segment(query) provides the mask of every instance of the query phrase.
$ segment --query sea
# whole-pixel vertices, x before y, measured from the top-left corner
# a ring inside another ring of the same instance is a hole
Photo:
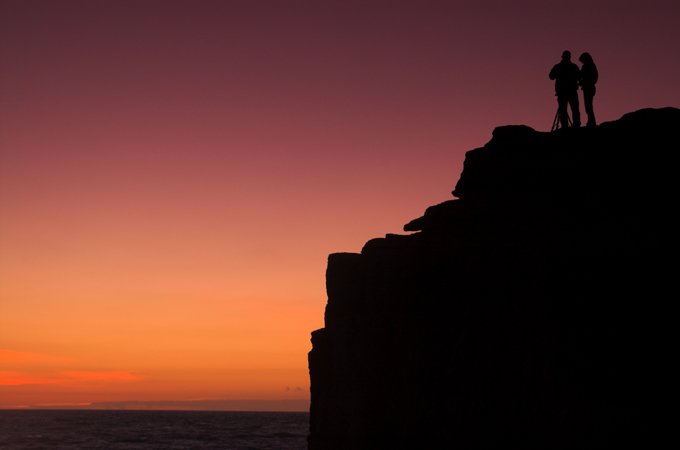
[[[197,411],[121,410],[0,410],[0,450],[57,449],[80,450],[107,449],[118,450],[177,449],[263,450],[267,449],[306,450],[309,425],[309,412],[253,412]]]

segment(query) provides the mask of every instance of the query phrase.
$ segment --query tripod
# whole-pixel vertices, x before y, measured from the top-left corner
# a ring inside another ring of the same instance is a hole
[[[560,128],[561,124],[561,115],[559,105],[558,108],[551,130],[551,132],[556,130]],[[567,115],[566,114],[567,118],[568,127],[572,127],[572,122],[568,114]]]

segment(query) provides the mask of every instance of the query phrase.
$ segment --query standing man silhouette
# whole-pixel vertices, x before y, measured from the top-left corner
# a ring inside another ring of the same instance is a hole
[[[581,83],[584,99],[584,105],[588,120],[586,126],[596,126],[596,121],[593,108],[593,100],[596,90],[595,85],[598,80],[598,73],[597,68],[590,54],[586,52],[579,57],[579,61],[582,63],[581,74]]]
[[[567,104],[571,106],[573,127],[581,127],[578,96],[578,87],[581,76],[580,71],[577,65],[571,62],[571,53],[565,50],[562,55],[562,61],[553,67],[549,75],[550,80],[555,80],[555,89],[558,102],[558,109],[560,117],[560,121],[563,128],[568,127],[568,121]]]

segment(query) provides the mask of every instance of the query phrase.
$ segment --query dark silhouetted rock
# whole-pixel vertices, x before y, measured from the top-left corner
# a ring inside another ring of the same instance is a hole
[[[525,449],[634,448],[654,446],[653,441],[663,435],[665,407],[673,404],[668,366],[674,352],[674,249],[677,168],[670,166],[679,147],[680,109],[644,109],[597,127],[543,133],[524,126],[498,127],[487,145],[467,153],[463,172],[453,194],[459,198],[432,207],[403,228],[417,233],[370,240],[359,254],[332,254],[328,259],[325,328],[312,332],[313,349],[310,353],[311,401],[309,448],[313,450],[521,448]]]

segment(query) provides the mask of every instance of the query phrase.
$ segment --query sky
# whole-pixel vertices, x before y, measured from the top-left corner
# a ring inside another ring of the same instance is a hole
[[[367,240],[396,232],[430,206],[451,199],[467,151],[485,145],[497,125],[523,124],[549,132],[558,105],[548,73],[564,51],[591,53],[600,74],[594,106],[598,122],[611,121],[640,108],[680,107],[680,1],[346,1],[0,0],[0,408],[54,405],[88,405],[95,402],[222,400],[308,400],[310,332],[323,326],[326,257],[333,252],[359,252]]]

